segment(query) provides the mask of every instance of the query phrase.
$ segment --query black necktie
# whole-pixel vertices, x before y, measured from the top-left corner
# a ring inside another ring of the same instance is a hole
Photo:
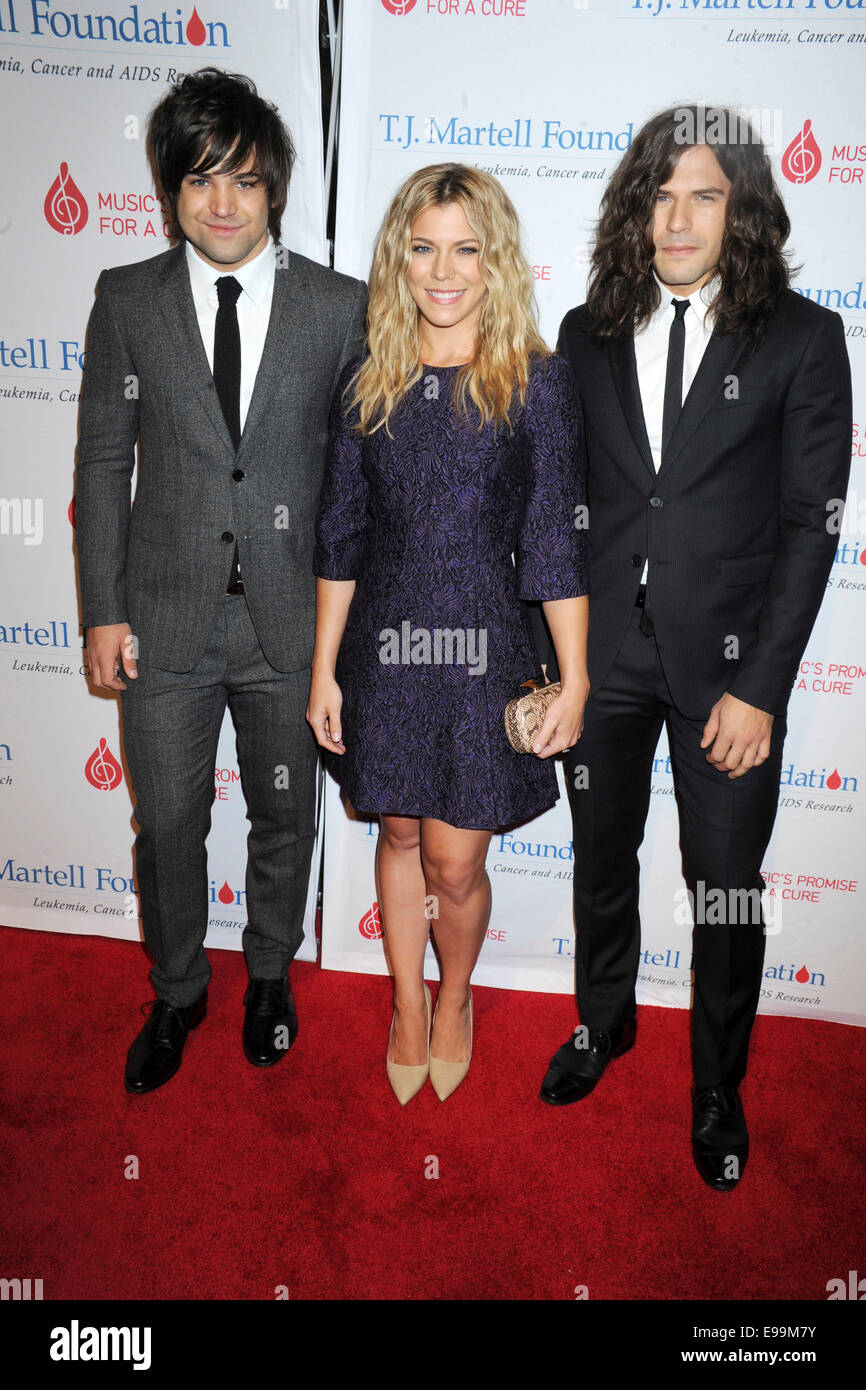
[[[669,334],[663,408],[661,462],[664,461],[669,442],[681,413],[683,397],[683,369],[685,336],[684,315],[689,306],[689,299],[672,299],[671,303],[674,307],[675,315]]]
[[[236,304],[243,286],[233,277],[225,275],[216,281],[219,304],[216,318],[213,359],[213,377],[227,427],[236,450],[241,438],[240,408],[241,346]],[[235,541],[231,574],[228,585],[228,591],[238,592],[240,587],[240,575],[238,545]]]
[[[238,325],[236,304],[242,288],[239,282],[232,276],[222,276],[216,282],[219,304],[216,319],[213,361],[213,375],[225,420],[236,449],[240,440],[240,381],[241,363],[240,334]]]

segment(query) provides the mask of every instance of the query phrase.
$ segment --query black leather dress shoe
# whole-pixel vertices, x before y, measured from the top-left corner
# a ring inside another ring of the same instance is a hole
[[[700,1175],[706,1184],[717,1191],[731,1191],[742,1176],[749,1152],[749,1139],[741,1099],[736,1087],[720,1086],[703,1090],[693,1095],[692,1147],[695,1164]]]
[[[243,1046],[246,1057],[254,1065],[263,1067],[274,1065],[286,1054],[297,1036],[298,1026],[294,1001],[287,977],[277,980],[251,980],[244,998],[246,1008],[243,1032]]]
[[[160,999],[153,1002],[147,1023],[133,1042],[128,1052],[124,1077],[125,1088],[129,1094],[141,1094],[154,1090],[174,1076],[180,1066],[184,1047],[188,1033],[204,1019],[207,1009],[207,990],[195,1003],[187,1007],[177,1008]]]
[[[589,1029],[585,1033],[579,1030],[555,1053],[541,1087],[540,1098],[550,1105],[566,1105],[582,1099],[593,1090],[611,1060],[624,1054],[634,1046],[636,1035],[636,1016],[619,1029],[609,1031]],[[578,1045],[583,1038],[585,1046]]]

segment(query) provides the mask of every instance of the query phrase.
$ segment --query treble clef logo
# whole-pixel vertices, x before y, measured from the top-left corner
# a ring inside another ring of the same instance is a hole
[[[363,938],[370,940],[377,940],[383,937],[383,932],[378,902],[374,901],[371,908],[363,915],[358,924],[358,929]]]
[[[98,745],[85,764],[85,775],[90,784],[98,790],[110,791],[119,785],[122,779],[122,768],[108,746],[106,739],[100,738]]]
[[[812,122],[807,118],[802,128],[791,142],[783,154],[781,164],[782,172],[788,180],[796,184],[804,184],[812,180],[820,170],[822,159],[820,149],[812,132]]]
[[[74,235],[81,231],[88,221],[88,207],[83,194],[72,179],[67,162],[61,162],[59,175],[52,184],[45,198],[44,209],[46,219],[52,228],[64,235]]]

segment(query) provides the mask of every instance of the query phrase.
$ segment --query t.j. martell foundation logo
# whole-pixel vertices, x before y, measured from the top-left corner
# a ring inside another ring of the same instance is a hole
[[[51,0],[29,0],[28,9],[32,21],[29,33],[36,38],[55,38],[67,41],[76,39],[91,44],[95,42],[143,44],[153,47],[186,46],[220,48],[230,48],[226,23],[219,21],[203,21],[195,5],[185,23],[182,9],[176,8],[174,17],[170,17],[165,9],[155,15],[142,15],[139,3],[129,3],[125,12],[113,15],[66,9],[51,4]],[[18,27],[15,8],[16,0],[0,0],[0,35],[28,32]]]
[[[106,738],[101,738],[96,748],[85,764],[85,775],[87,779],[95,789],[109,791],[115,789],[122,780],[122,769],[119,763],[110,750]]]
[[[417,0],[382,0],[383,7],[391,14],[397,16],[402,16],[410,12],[416,4]]]
[[[784,175],[791,183],[804,184],[815,178],[821,168],[822,158],[820,149],[812,132],[812,123],[810,119],[806,119],[801,129],[787,147],[782,157],[781,168]]]
[[[379,910],[379,905],[376,900],[369,911],[363,915],[358,924],[358,929],[363,938],[370,940],[377,940],[383,937],[383,933]]]
[[[47,192],[44,203],[44,211],[47,222],[55,231],[68,236],[75,235],[83,229],[88,219],[88,207],[84,195],[75,183],[70,173],[68,164],[64,161],[60,163],[58,175]]]

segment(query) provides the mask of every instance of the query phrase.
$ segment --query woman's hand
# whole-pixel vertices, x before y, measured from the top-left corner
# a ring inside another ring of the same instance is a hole
[[[576,744],[582,733],[585,707],[590,688],[588,678],[562,686],[561,694],[552,701],[548,708],[544,722],[533,743],[533,752],[540,758],[544,759],[571,748]]]
[[[533,752],[542,759],[573,747],[581,736],[585,706],[590,687],[587,668],[588,596],[581,595],[568,599],[543,601],[542,606],[554,644],[562,689],[561,695],[550,704],[544,722],[533,742]]]
[[[342,696],[339,686],[333,676],[325,673],[317,673],[314,669],[306,717],[307,721],[313,730],[318,744],[329,751],[344,754],[346,749],[342,739],[341,720]]]

